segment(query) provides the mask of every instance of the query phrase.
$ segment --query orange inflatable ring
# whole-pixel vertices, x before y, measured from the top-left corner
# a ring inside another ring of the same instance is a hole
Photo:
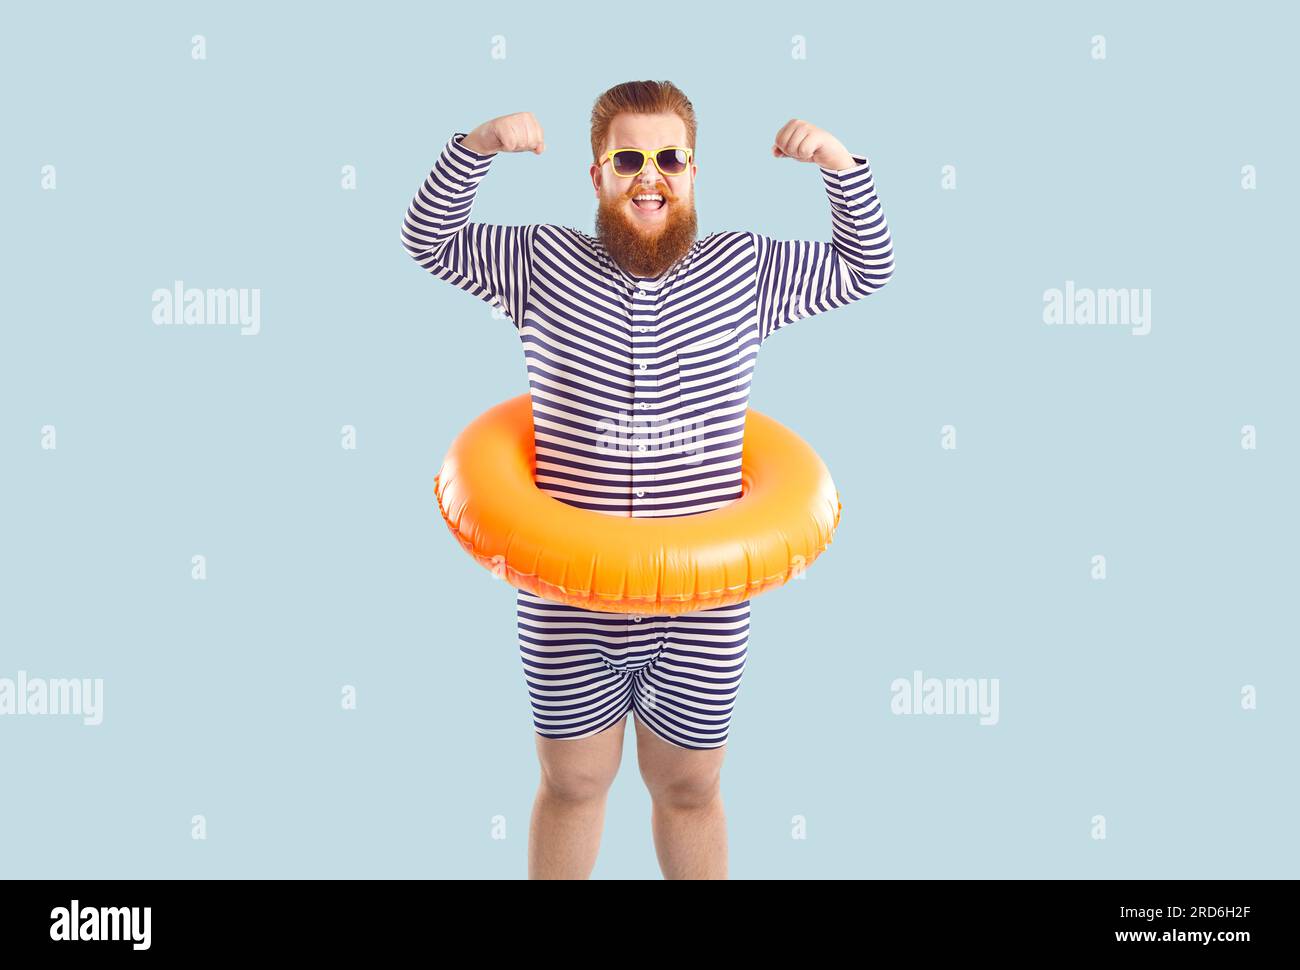
[[[724,507],[697,514],[667,517],[622,517],[578,508],[557,500],[535,485],[535,447],[531,398],[526,393],[491,408],[470,424],[454,441],[435,479],[435,494],[443,519],[460,544],[479,562],[512,585],[553,601],[600,612],[673,615],[734,604],[776,587],[801,574],[830,543],[842,511],[838,493],[822,460],[795,432],[751,408],[747,413],[742,456],[742,497]]]

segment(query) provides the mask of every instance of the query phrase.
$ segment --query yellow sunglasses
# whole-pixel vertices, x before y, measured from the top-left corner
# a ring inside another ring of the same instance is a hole
[[[690,165],[693,155],[693,149],[679,146],[666,146],[652,153],[638,148],[622,148],[609,151],[601,158],[601,166],[606,161],[611,161],[612,170],[616,175],[626,178],[635,177],[643,170],[648,158],[653,158],[655,166],[662,175],[670,176],[683,174]]]

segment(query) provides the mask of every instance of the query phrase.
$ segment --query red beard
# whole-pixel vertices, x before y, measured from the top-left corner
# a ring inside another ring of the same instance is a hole
[[[658,277],[689,252],[697,234],[697,220],[693,195],[685,200],[671,197],[664,191],[667,213],[661,225],[651,227],[637,221],[638,217],[628,211],[630,195],[626,193],[614,198],[601,197],[596,220],[597,237],[611,257],[629,274],[642,277]]]

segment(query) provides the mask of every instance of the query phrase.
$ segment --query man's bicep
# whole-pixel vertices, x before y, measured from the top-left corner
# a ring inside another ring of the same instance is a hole
[[[795,321],[850,302],[851,288],[846,281],[847,263],[831,242],[819,240],[779,239],[755,233],[753,237],[757,260],[757,298],[760,333],[764,339],[773,332]]]
[[[836,240],[787,240],[751,233],[756,251],[757,271],[757,309],[762,339],[795,321],[850,304],[878,290],[891,277],[893,261],[883,267],[872,252],[839,242],[838,226]]]
[[[412,256],[429,272],[501,310],[517,327],[521,326],[531,284],[533,245],[538,225],[507,225],[467,222],[439,246]]]

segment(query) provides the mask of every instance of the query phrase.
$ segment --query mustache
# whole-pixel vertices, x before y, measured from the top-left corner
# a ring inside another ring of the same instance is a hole
[[[643,193],[657,193],[663,196],[665,203],[671,202],[676,200],[676,196],[671,193],[665,185],[657,188],[641,188],[635,189],[626,194],[626,198],[630,200]]]

